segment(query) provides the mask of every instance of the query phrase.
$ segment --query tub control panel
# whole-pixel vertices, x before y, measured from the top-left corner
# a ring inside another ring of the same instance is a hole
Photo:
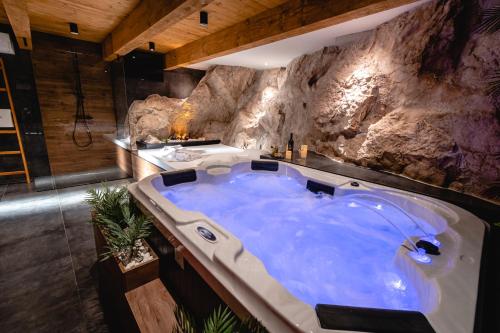
[[[216,242],[217,238],[213,232],[206,228],[201,226],[198,226],[196,229],[198,234],[202,237],[208,241],[212,242]]]

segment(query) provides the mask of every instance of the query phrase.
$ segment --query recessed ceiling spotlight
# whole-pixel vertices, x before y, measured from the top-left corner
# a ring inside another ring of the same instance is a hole
[[[265,66],[267,67],[268,66],[268,62],[265,62],[264,65]]]
[[[69,23],[70,33],[75,35],[79,35],[78,25],[75,23]]]
[[[155,43],[153,42],[149,42],[149,50],[152,52],[156,51],[155,50]]]
[[[204,27],[207,27],[208,25],[208,12],[204,11],[200,11],[200,25]]]

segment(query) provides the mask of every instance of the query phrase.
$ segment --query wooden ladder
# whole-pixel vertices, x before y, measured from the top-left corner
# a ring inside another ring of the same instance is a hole
[[[0,134],[16,134],[19,148],[18,150],[0,151],[0,155],[20,155],[22,159],[24,169],[22,170],[8,171],[0,172],[0,176],[20,175],[24,174],[28,184],[31,182],[28,168],[24,150],[15,112],[14,105],[12,99],[10,88],[7,75],[5,68],[3,59],[0,57],[0,66],[2,74],[5,87],[0,87],[0,94],[7,94],[11,114],[14,127],[13,129],[0,129]]]

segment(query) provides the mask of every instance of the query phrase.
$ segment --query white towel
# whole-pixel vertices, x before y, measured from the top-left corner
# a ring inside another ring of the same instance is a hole
[[[179,145],[174,146],[166,146],[162,148],[161,153],[161,159],[165,161],[176,161],[185,162],[192,161],[198,159],[202,157],[202,152],[187,149]]]

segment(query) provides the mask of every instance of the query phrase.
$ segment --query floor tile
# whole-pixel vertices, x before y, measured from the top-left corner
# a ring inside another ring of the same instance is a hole
[[[92,333],[106,333],[110,331],[105,323],[105,319],[102,310],[97,290],[95,287],[87,287],[89,288],[80,289],[80,294],[82,306],[82,312],[85,316],[87,332]]]
[[[0,323],[6,332],[52,332],[58,331],[62,332],[71,331],[76,327],[84,327],[84,319],[79,308],[80,301],[74,278],[71,260],[69,257],[63,257],[57,260],[41,265],[32,265],[17,271],[0,274],[0,288],[2,292],[0,299]]]
[[[41,192],[37,192],[24,185],[14,185],[0,186],[0,252],[0,327],[7,332],[86,332],[107,333],[108,329],[105,323],[98,297],[96,280],[92,273],[96,258],[92,227],[88,222],[90,218],[90,207],[84,202],[87,190],[100,184],[81,186]],[[128,179],[109,183],[111,185],[129,184]]]
[[[10,212],[11,209],[5,209],[4,205],[0,202],[0,213],[5,213],[0,215],[0,233],[3,237],[0,237],[0,248],[11,245],[15,246],[16,242],[17,243],[27,239],[34,239],[38,237],[43,236],[49,233],[60,232],[62,236],[64,233],[64,226],[62,222],[62,217],[59,208],[55,207],[52,209],[28,209],[24,208],[18,209],[11,208],[15,211]],[[19,211],[23,211],[22,215]]]

